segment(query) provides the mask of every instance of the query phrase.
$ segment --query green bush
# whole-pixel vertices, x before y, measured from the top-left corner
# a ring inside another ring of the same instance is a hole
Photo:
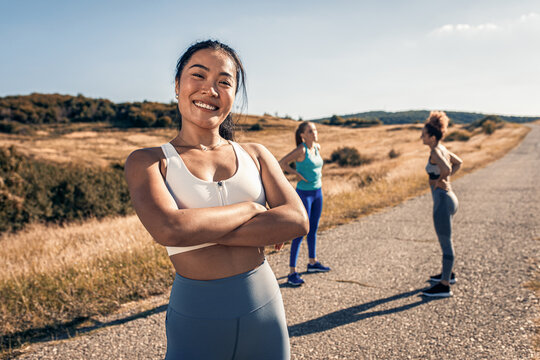
[[[482,127],[483,132],[487,134],[488,135],[490,135],[495,132],[497,124],[491,120],[486,120],[488,121],[483,122]]]
[[[336,162],[341,166],[358,166],[370,163],[372,159],[366,156],[360,154],[356,148],[352,147],[342,147],[332,152],[329,162],[333,163]]]
[[[262,124],[258,123],[256,123],[254,124],[249,127],[250,132],[251,131],[259,131],[263,130],[263,128]]]
[[[392,159],[399,157],[401,154],[400,152],[392,148],[389,152],[388,155],[389,158]]]
[[[171,118],[171,117],[165,115],[158,118],[154,124],[154,127],[171,127],[173,126],[173,122]]]
[[[482,128],[482,130],[488,134],[492,133],[497,129],[503,127],[505,122],[503,119],[496,115],[489,115],[473,122],[466,127],[467,130],[471,132],[478,128]]]
[[[462,130],[457,130],[447,135],[444,139],[446,141],[467,141],[469,140],[471,136],[469,132]]]
[[[9,231],[15,231],[21,229],[30,222],[44,222],[63,223],[67,221],[80,220],[92,217],[100,218],[113,215],[124,215],[131,212],[129,194],[120,165],[105,169],[99,168],[91,168],[73,165],[62,165],[33,160],[20,154],[12,148],[0,148],[0,232]]]
[[[15,133],[18,131],[19,127],[19,125],[13,122],[9,121],[0,121],[0,132],[5,133]]]

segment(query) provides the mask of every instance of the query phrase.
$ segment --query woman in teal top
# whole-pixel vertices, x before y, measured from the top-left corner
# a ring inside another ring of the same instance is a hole
[[[323,199],[322,194],[322,172],[323,160],[320,154],[320,146],[317,142],[318,138],[317,130],[315,124],[308,122],[303,122],[298,126],[295,135],[297,147],[279,161],[283,170],[296,175],[299,179],[296,190],[302,201],[303,202],[309,216],[310,228],[307,238],[309,257],[309,263],[307,267],[307,272],[326,272],[331,269],[323,265],[316,259],[316,235],[320,217],[322,212]],[[291,245],[290,262],[290,272],[288,276],[288,283],[294,286],[302,285],[304,282],[296,270],[298,254],[303,237],[300,237],[293,240]],[[294,161],[297,169],[293,169],[289,164]]]

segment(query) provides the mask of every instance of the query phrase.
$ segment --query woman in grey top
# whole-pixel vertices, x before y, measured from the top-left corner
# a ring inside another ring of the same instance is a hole
[[[426,168],[433,199],[433,218],[435,228],[442,251],[442,273],[429,278],[437,283],[422,293],[426,296],[435,297],[448,297],[452,295],[450,284],[456,283],[456,278],[452,270],[454,263],[454,253],[451,236],[452,224],[452,218],[458,207],[458,200],[450,185],[450,176],[456,173],[461,166],[462,160],[443,146],[441,141],[448,127],[449,119],[443,111],[432,111],[425,123],[421,137],[424,144],[430,147],[430,154]]]

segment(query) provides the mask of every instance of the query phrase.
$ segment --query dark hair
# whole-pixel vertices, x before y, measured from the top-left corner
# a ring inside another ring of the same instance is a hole
[[[435,136],[437,140],[440,140],[442,137],[442,132],[433,125],[429,123],[426,123],[425,126],[426,131],[429,136]]]
[[[446,132],[449,123],[449,119],[445,112],[441,111],[431,111],[429,116],[424,126],[429,136],[435,136],[438,141],[442,139],[442,138]]]
[[[303,121],[303,122],[299,124],[295,132],[295,136],[296,144],[297,146],[301,144],[303,141],[300,134],[304,132],[306,128],[310,123],[309,121]]]
[[[243,108],[247,100],[247,96],[245,84],[245,71],[241,61],[234,49],[216,40],[205,40],[194,44],[189,47],[178,60],[176,68],[175,80],[179,82],[183,70],[185,66],[191,58],[197,51],[205,49],[210,49],[224,52],[226,54],[232,59],[236,67],[236,86],[235,93],[236,95],[241,87],[242,91],[242,96]],[[231,113],[229,113],[219,128],[219,135],[228,140],[234,140],[234,132],[235,128]],[[182,118],[180,113],[178,110],[179,118],[179,130],[182,126]]]

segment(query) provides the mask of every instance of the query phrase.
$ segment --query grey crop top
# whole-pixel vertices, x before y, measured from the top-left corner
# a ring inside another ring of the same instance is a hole
[[[261,177],[259,171],[250,155],[237,143],[229,141],[235,153],[237,161],[237,169],[233,176],[228,179],[216,182],[202,180],[191,173],[172,144],[168,143],[161,146],[163,152],[166,158],[166,184],[169,191],[175,200],[179,209],[197,208],[223,206],[248,201],[256,202],[262,205],[266,205],[266,199]],[[214,245],[214,243],[206,243],[193,246],[183,247],[167,247],[168,256],[197,249]]]

